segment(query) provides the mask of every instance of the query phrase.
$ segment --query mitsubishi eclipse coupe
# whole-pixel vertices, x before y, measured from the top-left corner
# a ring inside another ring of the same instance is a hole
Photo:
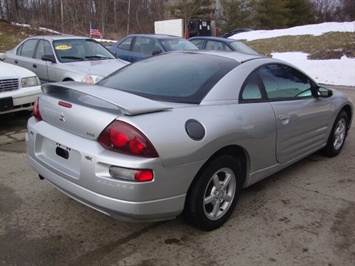
[[[35,104],[33,117],[28,120],[28,130],[26,137],[28,160],[41,179],[45,179],[66,194],[82,203],[114,218],[129,221],[156,221],[170,219],[182,214],[197,227],[204,230],[213,230],[223,225],[234,211],[241,189],[249,186],[319,150],[331,157],[339,154],[344,144],[353,117],[353,105],[347,95],[321,87],[302,71],[283,61],[257,55],[211,51],[194,51],[163,54],[139,61],[118,70],[94,85],[75,82],[56,83],[42,85],[42,93]]]

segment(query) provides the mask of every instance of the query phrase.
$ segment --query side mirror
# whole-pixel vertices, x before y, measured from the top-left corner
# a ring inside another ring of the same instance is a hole
[[[3,61],[5,60],[5,53],[0,53],[0,60]]]
[[[44,55],[40,58],[44,61],[49,61],[53,63],[56,63],[56,59],[55,59],[54,55]]]
[[[152,55],[155,56],[153,55],[157,55],[163,52],[160,50],[158,51],[153,51]]]
[[[321,87],[319,87],[318,90],[318,96],[320,97],[327,98],[332,96],[333,95],[333,91],[330,89],[325,88]]]

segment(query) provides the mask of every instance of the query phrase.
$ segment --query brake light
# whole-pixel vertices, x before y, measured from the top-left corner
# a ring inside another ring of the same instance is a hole
[[[145,135],[139,130],[126,122],[114,120],[100,135],[98,141],[102,146],[109,150],[113,151],[141,157],[154,158],[158,157],[157,151]]]
[[[37,121],[41,121],[42,119],[39,109],[39,97],[37,97],[37,99],[35,101],[33,109],[33,115],[36,119]]]

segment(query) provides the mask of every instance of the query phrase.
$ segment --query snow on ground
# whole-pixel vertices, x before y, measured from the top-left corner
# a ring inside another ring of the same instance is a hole
[[[322,60],[308,60],[307,57],[308,54],[299,52],[289,52],[285,53],[272,53],[273,57],[286,61],[298,67],[311,76],[316,82],[324,84],[350,86],[355,88],[355,59],[344,56],[340,59]],[[269,30],[260,30],[237,34],[229,38],[242,40],[242,39],[250,41],[252,40],[270,38],[291,35],[304,35],[308,34],[318,36],[330,31],[343,32],[355,32],[355,21],[351,22],[346,22],[338,23],[334,22],[294,27],[289,29]]]

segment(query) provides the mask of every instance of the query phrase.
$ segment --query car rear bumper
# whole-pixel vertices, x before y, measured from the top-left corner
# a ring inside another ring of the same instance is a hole
[[[140,221],[145,222],[165,220],[174,218],[182,212],[185,200],[185,194],[172,197],[148,201],[137,202],[122,200],[102,195],[71,182],[54,173],[43,166],[28,154],[28,162],[40,175],[65,194],[80,202],[117,220],[138,222]]]

